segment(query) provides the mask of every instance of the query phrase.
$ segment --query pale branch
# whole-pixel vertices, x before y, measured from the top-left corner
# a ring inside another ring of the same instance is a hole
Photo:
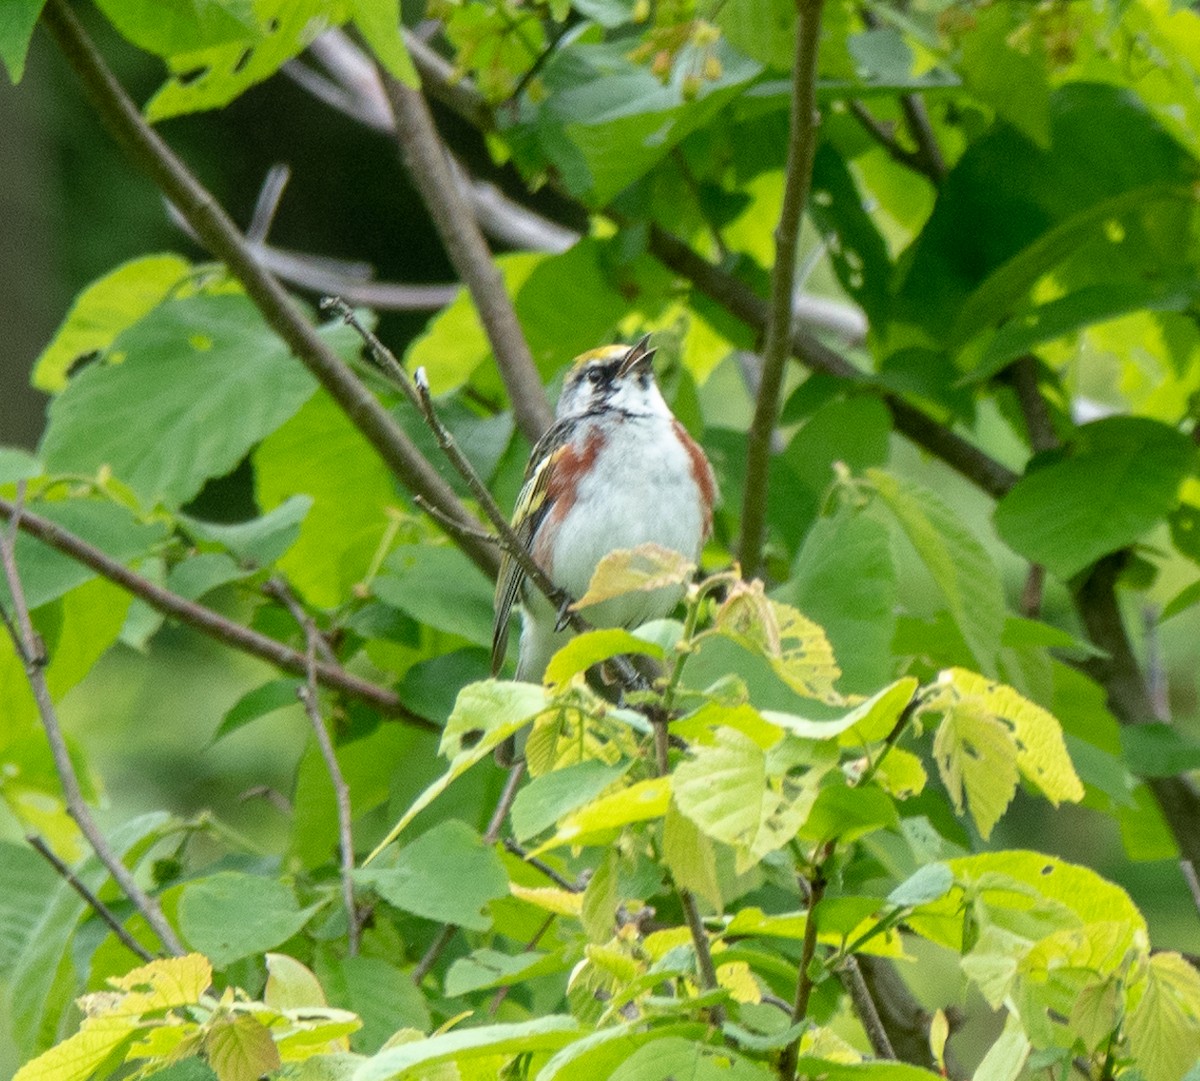
[[[572,599],[552,581],[521,540],[478,474],[438,416],[422,369],[418,369],[415,378],[411,377],[388,348],[358,318],[345,302],[338,298],[325,298],[321,308],[334,311],[360,334],[378,368],[408,397],[432,432],[439,447],[466,483],[498,535],[494,540],[517,564],[529,580],[562,615],[564,622],[579,634],[592,629],[591,624],[574,609]],[[611,659],[625,689],[642,689],[644,682],[627,658],[619,656]]]
[[[0,530],[0,562],[13,609],[10,626],[13,631],[13,646],[22,662],[48,744],[67,810],[96,855],[169,953],[181,957],[185,952],[155,898],[146,893],[110,846],[93,819],[82,792],[46,681],[44,648],[32,624],[16,559],[15,544],[22,515],[25,485],[23,480],[17,486],[16,500],[7,528]]]
[[[274,579],[268,583],[271,593],[284,605],[303,632],[306,644],[305,655],[305,682],[296,691],[309,720],[334,793],[338,830],[342,896],[348,922],[347,949],[349,956],[358,955],[361,927],[353,891],[353,873],[355,868],[350,793],[321,710],[316,672],[318,650],[328,664],[336,661],[332,649],[311,618],[282,580]]]
[[[870,375],[856,368],[838,352],[830,348],[802,328],[797,327],[791,332],[790,351],[805,367],[872,390],[889,409],[897,430],[912,442],[934,455],[993,497],[998,498],[1007,492],[1017,480],[1017,474],[956,433],[898,395],[872,386]],[[761,334],[766,329],[769,305],[742,282],[714,266],[681,240],[660,227],[651,225],[648,249],[654,256],[742,322]]]
[[[282,163],[276,163],[269,168],[261,186],[251,217],[246,229],[246,238],[249,243],[264,243],[273,224],[281,200],[291,175],[290,167]]]
[[[66,0],[49,0],[42,17],[72,69],[79,77],[100,118],[134,165],[149,177],[186,220],[205,247],[228,267],[270,326],[321,383],[409,492],[422,494],[446,514],[469,524],[466,512],[452,490],[427,461],[388,412],[360,382],[349,367],[323,339],[281,285],[259,262],[253,249],[209,191],[205,189],[145,119],[113,75]],[[495,576],[499,563],[493,549],[463,537],[459,542],[469,557],[490,576]]]
[[[863,1026],[876,1058],[894,1061],[897,1057],[868,986],[855,957],[851,954],[843,960],[838,969],[839,978],[850,997],[857,1015]]]
[[[67,864],[59,858],[41,837],[35,834],[28,834],[26,840],[53,868],[56,872],[84,901],[111,930],[127,948],[145,962],[149,962],[155,959],[155,955],[145,948],[125,927],[107,905],[103,902],[78,878]]]
[[[553,423],[553,413],[503,278],[480,231],[470,205],[463,196],[423,94],[383,72],[384,85],[396,119],[396,135],[407,169],[422,197],[454,267],[469,290],[492,349],[493,356],[508,393],[517,424],[531,444]]]
[[[213,610],[170,591],[131,570],[92,544],[54,522],[27,511],[17,516],[14,504],[0,497],[0,521],[18,519],[21,530],[90,569],[139,598],[157,611],[182,622],[224,645],[259,658],[283,670],[303,676],[307,670],[304,654],[276,640],[226,618]],[[439,732],[441,726],[407,709],[393,691],[365,680],[336,665],[317,663],[316,674],[320,684],[368,703],[385,715],[426,731]]]
[[[768,497],[768,471],[793,323],[793,309],[799,234],[808,197],[817,138],[816,85],[823,0],[796,0],[796,50],[792,76],[789,134],[782,206],[774,234],[775,250],[771,279],[771,296],[762,351],[763,367],[754,411],[748,432],[745,479],[738,556],[744,573],[750,578],[758,575],[762,561]]]

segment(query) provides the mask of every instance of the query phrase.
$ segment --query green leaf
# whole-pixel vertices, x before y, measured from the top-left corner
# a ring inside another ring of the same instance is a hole
[[[260,444],[253,454],[256,500],[265,511],[274,511],[283,506],[296,506],[296,498],[312,499],[311,508],[304,517],[298,539],[280,559],[278,565],[294,588],[315,605],[331,608],[346,602],[353,588],[366,575],[388,528],[388,507],[398,502],[393,482],[376,452],[324,390],[319,391],[289,420]]]
[[[262,1000],[268,1005],[278,1010],[298,1009],[309,1006],[327,1006],[325,994],[315,975],[308,967],[288,955],[268,952],[264,957],[268,974]]]
[[[1126,1025],[1126,1033],[1138,1068],[1148,1081],[1176,1081],[1200,1059],[1200,974],[1178,953],[1159,953],[1149,957],[1145,983],[1131,990],[1131,1010]]]
[[[207,522],[181,515],[180,519],[189,533],[200,539],[222,545],[242,561],[257,566],[268,565],[284,554],[297,539],[306,516],[313,505],[313,497],[299,494],[291,497],[267,513],[255,519],[230,525]]]
[[[0,485],[6,485],[20,480],[33,478],[41,475],[44,471],[40,462],[26,451],[11,447],[0,447]]]
[[[868,479],[893,514],[945,599],[950,615],[981,668],[987,671],[993,670],[1005,619],[1004,597],[996,569],[988,553],[948,504],[932,491],[879,470],[867,470]]]
[[[818,1077],[825,1081],[934,1081],[939,1075],[920,1067],[896,1062],[877,1062],[846,1064],[802,1056],[797,1063],[797,1072],[800,1077]]]
[[[1132,543],[1153,527],[1177,504],[1180,483],[1195,462],[1195,448],[1185,435],[1168,426],[1144,418],[1113,417],[1080,427],[1078,451],[1069,457],[1026,474],[997,505],[994,518],[998,532],[1014,550],[1066,580],[1104,555]]]
[[[686,1078],[690,1081],[769,1081],[773,1075],[763,1068],[729,1049],[673,1036],[668,1036],[640,1046],[625,1062],[609,1075],[609,1081],[669,1081]]]
[[[19,845],[4,841],[0,843],[0,976],[7,978],[44,909],[58,882],[56,875],[50,865],[28,845]]]
[[[891,646],[895,631],[898,588],[888,529],[872,515],[844,506],[832,516],[818,519],[807,534],[795,560],[790,580],[772,595],[796,607],[824,628],[843,672],[841,684],[848,692],[868,693],[892,675]]]
[[[162,303],[192,272],[192,265],[178,255],[164,254],[142,257],[125,263],[90,285],[79,294],[55,335],[35,362],[31,379],[34,386],[49,393],[56,393],[67,387],[70,370],[77,361],[93,353],[107,351],[119,335],[136,324]]]
[[[146,105],[145,115],[151,122],[226,105],[250,87],[266,79],[305,48],[341,14],[340,6],[325,0],[258,0],[253,9],[261,28],[252,42],[235,41],[188,49],[167,57],[172,76]]]
[[[215,552],[204,552],[186,559],[172,567],[167,577],[167,589],[189,600],[197,600],[213,590],[225,585],[248,577],[253,572],[240,566],[228,554]]]
[[[178,904],[179,929],[188,943],[211,960],[215,967],[222,968],[238,960],[276,947],[300,931],[319,909],[321,903],[301,910],[291,887],[282,880],[238,872],[223,871],[209,877],[193,881],[184,886]]]
[[[250,0],[101,0],[97,5],[118,31],[137,47],[161,57],[231,42],[247,43],[259,36]]]
[[[780,782],[768,782],[766,754],[753,740],[733,728],[718,728],[714,744],[693,746],[689,757],[676,768],[673,784],[675,800],[681,812],[694,822],[706,835],[737,848],[739,872],[758,862],[768,853],[788,843],[804,823],[816,799],[818,774],[814,770],[800,783],[787,778]]]
[[[801,738],[818,740],[838,738],[840,745],[855,747],[882,740],[891,732],[903,712],[911,702],[919,684],[914,677],[906,677],[889,685],[839,718],[827,720],[813,720],[777,711],[763,710],[760,715],[766,720]]]
[[[462,926],[474,930],[487,930],[491,925],[491,918],[482,910],[489,901],[508,895],[508,879],[500,859],[492,848],[484,847],[478,834],[461,822],[451,820],[438,825],[402,849],[392,867],[377,867],[356,872],[356,881],[373,888],[390,904],[428,919]]]
[[[160,501],[174,508],[194,497],[206,480],[229,473],[256,444],[296,413],[317,387],[314,379],[263,321],[249,300],[235,293],[175,300],[162,304],[114,342],[113,351],[124,355],[122,362],[90,365],[50,405],[49,422],[41,453],[50,471],[93,473],[106,465],[149,506]],[[353,348],[345,327],[322,330],[330,345]]]
[[[384,571],[373,582],[373,592],[380,600],[404,612],[422,624],[466,639],[477,646],[491,646],[494,586],[458,548],[426,544],[398,546],[387,558]]]
[[[945,863],[938,862],[923,866],[889,893],[887,899],[888,903],[899,907],[906,908],[926,904],[939,899],[947,894],[954,884],[954,875]]]
[[[363,38],[382,67],[393,76],[412,89],[420,89],[420,80],[401,34],[400,7],[399,0],[352,0],[352,18]]]
[[[454,997],[481,990],[503,986],[509,986],[563,969],[564,963],[560,958],[537,951],[527,951],[514,955],[505,954],[489,948],[483,948],[455,961],[447,972],[443,992],[448,997]]]
[[[571,811],[595,798],[627,772],[628,766],[617,765],[611,766],[592,758],[537,777],[519,791],[512,807],[511,820],[514,834],[517,840],[522,842],[543,832]]]
[[[247,692],[227,711],[210,741],[214,743],[254,720],[283,708],[299,704],[297,693],[302,684],[301,680],[285,678],[271,681]]]
[[[662,860],[671,873],[672,881],[681,889],[686,889],[706,900],[717,912],[721,911],[723,901],[714,848],[712,842],[691,819],[680,813],[675,805],[671,804],[664,820],[662,840]]]
[[[476,1059],[501,1055],[509,1056],[540,1051],[554,1051],[572,1042],[579,1034],[579,1024],[572,1016],[548,1015],[531,1021],[512,1024],[498,1024],[456,1030],[382,1051],[363,1064],[355,1076],[355,1081],[390,1081],[406,1077],[428,1076],[430,1067],[439,1062],[453,1062],[465,1065]],[[422,1067],[423,1073],[413,1072]]]
[[[220,1081],[256,1081],[282,1065],[280,1055],[270,1032],[261,1022],[248,1014],[215,1017],[205,1036],[204,1047],[206,1058]]]
[[[959,814],[963,811],[964,797],[980,834],[986,840],[1014,796],[1018,784],[1017,748],[1008,729],[999,719],[976,705],[954,705],[946,711],[936,734],[933,751],[941,777]]]
[[[823,843],[837,839],[847,843],[881,829],[899,830],[900,821],[895,803],[884,791],[873,785],[852,788],[843,783],[833,783],[820,788],[805,821],[799,830],[800,836]]]
[[[594,665],[619,655],[644,654],[661,661],[664,657],[664,651],[660,646],[621,629],[605,629],[586,632],[576,636],[553,656],[543,677],[546,684],[560,690],[577,674],[585,671]]]
[[[4,63],[13,84],[19,83],[23,75],[27,50],[45,0],[8,0],[0,10],[0,60]]]
[[[407,1027],[424,1032],[430,1027],[429,1010],[423,995],[409,974],[380,957],[361,956],[330,958],[328,963],[318,966],[332,1003],[356,1013],[362,1020],[362,1028],[351,1035],[351,1047],[358,1052],[376,1051],[396,1030]]]
[[[566,817],[560,824],[555,834],[535,850],[535,854],[566,844],[578,845],[596,843],[612,831],[629,824],[661,817],[666,813],[671,793],[671,780],[668,776],[640,781],[598,799]]]
[[[132,1042],[134,1036],[140,1032],[141,1026],[136,1016],[108,1016],[86,1019],[79,1031],[18,1070],[13,1081],[85,1081],[119,1049]]]
[[[149,552],[167,536],[167,527],[160,521],[142,523],[123,507],[107,501],[87,499],[73,499],[61,502],[28,504],[28,509],[90,543],[118,562],[128,564]],[[15,544],[17,562],[27,603],[30,609],[37,609],[94,578],[95,571],[22,532]],[[7,584],[0,579],[0,603],[11,603]]]
[[[1167,724],[1145,724],[1122,727],[1121,740],[1126,762],[1131,772],[1142,777],[1158,777],[1173,776],[1200,768],[1200,746],[1185,740],[1178,730]]]
[[[681,1037],[691,1041],[699,1040],[704,1034],[703,1026],[696,1024],[667,1025],[648,1030],[644,1029],[644,1021],[629,1023],[602,1029],[572,1042],[554,1054],[538,1073],[535,1081],[593,1081],[598,1078],[609,1078],[612,1072],[630,1057],[630,1052],[645,1044],[671,1037]]]
[[[794,61],[796,9],[794,5],[784,0],[731,0],[716,10],[716,22],[731,45],[768,67],[778,72],[789,72]]]
[[[1032,54],[1021,52],[1009,45],[1007,40],[1014,28],[1013,12],[1006,4],[980,11],[969,32],[962,39],[962,51],[958,69],[963,75],[966,86],[973,94],[996,110],[998,114],[1044,149],[1050,146],[1050,88],[1047,81],[1045,58],[1040,40],[1035,34]]]
[[[450,767],[445,774],[425,789],[363,863],[368,864],[402,832],[412,820],[455,780],[507,738],[535,719],[549,705],[546,693],[540,685],[489,680],[464,686],[457,699],[454,710],[445,726],[439,753],[450,757]]]

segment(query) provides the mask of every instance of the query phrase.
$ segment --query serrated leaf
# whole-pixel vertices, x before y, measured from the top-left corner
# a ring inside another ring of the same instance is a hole
[[[1024,475],[996,506],[994,520],[1001,537],[1016,551],[1066,580],[1105,554],[1131,544],[1164,518],[1178,501],[1179,485],[1195,460],[1196,449],[1188,438],[1173,428],[1144,418],[1116,417],[1097,421],[1079,429],[1080,449],[1074,455]]]
[[[467,685],[459,693],[455,706],[443,732],[439,753],[450,758],[449,770],[425,789],[363,862],[364,868],[403,832],[413,819],[456,779],[489,754],[498,745],[532,721],[547,708],[549,700],[543,687],[532,684],[488,680]]]
[[[204,956],[195,953],[152,961],[131,971],[120,977],[110,978],[109,983],[115,990],[123,992],[119,1004],[111,1004],[105,1012],[131,1015],[197,1003],[212,983],[212,966]]]
[[[750,650],[761,654],[784,683],[801,696],[840,705],[843,700],[833,687],[841,673],[834,659],[832,649],[822,629],[791,606],[766,598],[761,581],[737,582],[716,614],[715,628]]]
[[[215,1018],[205,1038],[204,1044],[207,1059],[220,1081],[256,1081],[283,1064],[269,1030],[255,1018],[244,1014]]]
[[[993,669],[1005,621],[1005,602],[998,574],[992,560],[983,546],[949,505],[931,490],[879,470],[869,469],[866,476],[894,516],[945,599],[948,611],[978,663],[985,670]]]
[[[668,776],[640,781],[600,798],[569,815],[562,821],[554,835],[535,850],[537,854],[565,844],[585,844],[597,836],[632,823],[661,817],[666,813],[671,793],[671,780]]]
[[[192,270],[191,264],[180,256],[165,254],[141,257],[125,263],[85,288],[76,298],[63,323],[35,362],[31,379],[33,386],[48,393],[57,393],[67,387],[69,370],[79,359],[92,353],[108,349],[120,334],[138,322],[164,301]]]
[[[786,778],[777,782],[768,780],[766,754],[753,740],[732,728],[719,728],[712,745],[692,747],[690,756],[675,769],[673,791],[679,810],[709,836],[737,849],[739,871],[748,868],[792,839],[804,823],[817,797],[820,771],[812,770],[801,782]]]
[[[301,909],[290,886],[279,879],[224,870],[209,877],[192,881],[184,887],[179,900],[178,913],[180,931],[187,942],[205,955],[219,968],[243,958],[279,945],[298,932],[313,916],[322,904]]]
[[[122,1045],[131,1042],[141,1027],[139,1018],[119,1015],[86,1019],[78,1032],[23,1066],[17,1072],[13,1081],[85,1081]]]
[[[682,553],[655,543],[646,543],[632,549],[619,549],[604,556],[598,564],[584,595],[576,600],[572,607],[587,616],[587,607],[634,592],[647,592],[681,586],[689,581],[695,570],[695,564]]]
[[[935,738],[933,752],[941,776],[959,814],[963,812],[965,792],[966,803],[981,835],[986,839],[1014,796],[1018,784],[1017,749],[1008,727],[977,704],[960,702],[946,708]]]
[[[509,895],[509,883],[501,861],[494,850],[483,845],[480,836],[462,822],[452,820],[439,824],[402,849],[392,866],[363,869],[355,872],[355,880],[374,889],[392,905],[425,918],[477,930],[485,930],[491,926],[491,917],[483,911],[488,902]]]
[[[112,349],[124,355],[121,363],[94,364],[80,372],[52,402],[41,452],[48,470],[92,474],[106,465],[149,506],[159,502],[175,508],[194,497],[207,479],[228,474],[255,444],[295,414],[316,389],[316,382],[243,295],[227,294],[167,301],[117,338]],[[325,328],[320,332],[331,344],[354,347],[342,328]]]
[[[623,629],[601,629],[587,632],[574,637],[554,655],[544,673],[543,681],[557,691],[570,681],[572,677],[601,662],[619,655],[644,654],[661,661],[665,653],[657,644],[638,637]]]
[[[1200,974],[1178,953],[1158,953],[1149,958],[1144,985],[1131,990],[1131,1007],[1125,1028],[1137,1066],[1149,1081],[1176,1081],[1200,1059]]]

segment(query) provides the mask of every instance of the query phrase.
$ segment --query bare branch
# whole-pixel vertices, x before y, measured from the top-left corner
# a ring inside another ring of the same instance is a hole
[[[305,683],[296,691],[309,720],[333,789],[337,816],[343,901],[348,921],[348,954],[353,957],[358,953],[361,928],[353,892],[353,872],[355,867],[350,794],[324,719],[321,714],[317,678],[317,652],[321,652],[327,663],[335,663],[335,657],[329,644],[282,579],[273,579],[269,584],[271,593],[283,603],[302,630],[306,641],[305,660]]]
[[[882,1059],[893,1060],[897,1058],[870,991],[855,957],[851,955],[845,958],[838,969],[838,974],[849,995],[876,1057]]]
[[[929,164],[921,153],[903,146],[896,138],[892,125],[879,120],[860,100],[850,100],[849,107],[851,113],[894,161],[926,176],[935,184],[939,182],[942,174],[930,169]]]
[[[50,749],[56,773],[63,791],[66,808],[99,859],[160,940],[169,953],[181,957],[185,951],[170,925],[166,920],[156,899],[146,893],[111,848],[92,817],[82,793],[46,682],[43,648],[31,621],[16,560],[15,543],[22,514],[25,485],[22,480],[17,486],[17,496],[7,529],[0,531],[0,561],[12,604],[13,645],[22,661]]]
[[[553,415],[533,359],[499,271],[451,169],[424,96],[384,72],[384,85],[395,115],[397,139],[410,174],[424,200],[453,265],[469,289],[512,405],[519,428],[532,443],[553,423]]]
[[[218,642],[266,661],[285,671],[304,676],[306,670],[305,655],[276,640],[230,620],[209,608],[171,592],[130,570],[95,546],[51,521],[26,511],[18,516],[14,504],[0,497],[0,520],[19,518],[20,529],[89,568],[133,594],[164,615],[178,619]],[[386,715],[427,731],[441,731],[439,726],[406,708],[395,693],[352,674],[339,666],[317,663],[317,678],[321,684],[366,702]]]
[[[797,0],[797,40],[793,74],[790,125],[783,203],[775,235],[775,260],[771,277],[771,299],[763,349],[763,370],[753,418],[749,427],[745,484],[738,558],[747,577],[757,576],[761,564],[766,522],[768,475],[772,436],[778,418],[783,377],[793,325],[792,300],[794,292],[799,232],[809,192],[816,141],[816,103],[815,92],[819,47],[822,0]]]
[[[561,888],[574,893],[582,892],[583,886],[566,878],[547,863],[538,857],[530,856],[522,846],[510,838],[505,840],[505,848],[510,852],[543,874]]]
[[[138,957],[147,962],[154,960],[154,955],[138,942],[114,914],[74,873],[53,851],[40,836],[31,833],[25,839],[80,896],[85,902],[110,928],[121,942]]]
[[[247,243],[265,243],[279,206],[283,193],[290,178],[290,168],[285,164],[277,163],[268,170],[260,191],[246,231]]]
[[[454,493],[387,412],[318,333],[275,278],[261,266],[249,244],[211,194],[196,179],[146,121],[119,84],[65,0],[49,0],[42,17],[64,55],[81,80],[99,116],[133,163],[153,180],[163,194],[175,205],[205,246],[227,265],[268,323],[326,389],[409,491],[420,493],[447,514],[469,525],[469,517]],[[458,541],[471,559],[492,577],[499,570],[495,550],[464,537]]]
[[[817,941],[817,927],[816,910],[823,898],[827,884],[824,872],[824,864],[831,856],[834,844],[830,841],[818,855],[812,877],[808,880],[800,879],[801,883],[808,886],[807,916],[800,960],[798,967],[796,992],[791,1015],[793,1025],[806,1020],[813,984],[810,969],[815,953]],[[779,1081],[794,1081],[799,1050],[800,1035],[782,1051],[779,1063]]]

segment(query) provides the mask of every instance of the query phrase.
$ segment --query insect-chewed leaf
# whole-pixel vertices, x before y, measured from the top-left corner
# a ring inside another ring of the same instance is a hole
[[[1160,953],[1149,958],[1145,983],[1141,988],[1134,987],[1130,998],[1137,998],[1126,1025],[1126,1030],[1139,1067],[1150,1081],[1162,1081],[1183,1076],[1200,1056],[1200,977],[1187,961],[1177,953]]]
[[[964,786],[973,817],[985,837],[1012,798],[1018,770],[1056,805],[1062,801],[1078,802],[1085,793],[1065,747],[1061,728],[1053,715],[1010,688],[958,667],[941,672],[936,691],[922,708],[944,714],[934,747],[939,770],[960,809]]]
[[[279,1052],[269,1030],[254,1017],[243,1014],[216,1020],[205,1037],[205,1052],[210,1065],[220,1081],[254,1081],[282,1065]]]
[[[212,981],[212,968],[207,959],[197,952],[181,957],[172,957],[153,961],[109,982],[121,994],[119,1003],[106,1012],[130,1015],[197,1003]]]
[[[679,552],[657,544],[647,543],[631,549],[620,549],[607,554],[597,566],[584,596],[578,599],[573,606],[576,610],[632,592],[641,592],[682,585],[690,579],[695,570],[695,564]]]
[[[804,616],[794,607],[767,598],[761,581],[735,584],[717,613],[716,628],[746,647],[763,655],[781,680],[800,695],[832,704],[844,704],[844,698],[833,688],[841,673],[829,642],[822,628]]]

